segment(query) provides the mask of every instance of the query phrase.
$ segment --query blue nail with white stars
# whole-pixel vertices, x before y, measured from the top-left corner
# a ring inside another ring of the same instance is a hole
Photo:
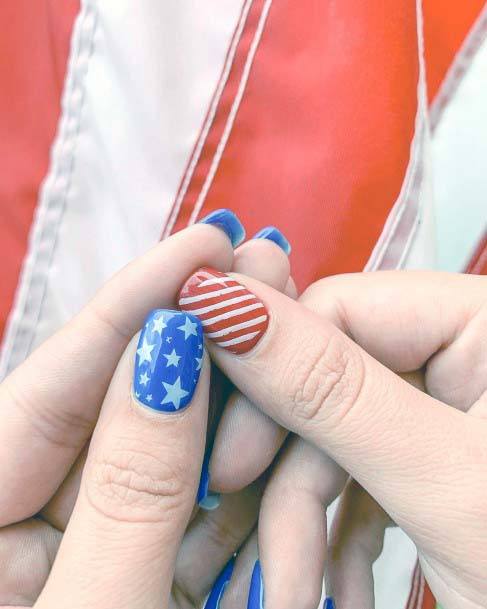
[[[247,605],[247,609],[264,609],[264,586],[260,561],[257,559],[252,573]]]
[[[214,225],[224,231],[231,241],[232,245],[234,248],[241,244],[245,238],[245,230],[242,224],[236,215],[230,209],[219,209],[212,212],[198,222],[201,223]]]
[[[133,388],[135,398],[144,405],[154,410],[169,413],[180,411],[189,405],[194,394],[200,374],[203,358],[203,334],[201,322],[195,316],[177,311],[165,310],[154,310],[149,314],[141,331],[136,353]]]
[[[291,246],[288,240],[280,230],[273,226],[269,226],[262,229],[256,233],[253,237],[253,239],[265,239],[269,240],[273,242],[277,245],[289,256],[291,252]]]

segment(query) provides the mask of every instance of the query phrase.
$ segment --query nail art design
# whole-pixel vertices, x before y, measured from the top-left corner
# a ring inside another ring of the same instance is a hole
[[[187,280],[180,293],[179,305],[181,309],[198,317],[201,321],[206,336],[214,341],[217,345],[237,354],[246,353],[256,345],[268,327],[269,320],[266,308],[262,302],[246,288],[234,279],[225,274],[210,268],[203,268],[196,272]]]
[[[231,579],[233,573],[235,562],[235,557],[233,557],[227,564],[222,571],[215,582],[206,602],[203,609],[218,609],[222,598],[226,588]]]
[[[210,452],[205,458],[203,464],[197,495],[197,502],[200,508],[209,511],[213,510],[219,507],[221,500],[221,496],[217,493],[213,493],[209,491],[210,478],[209,471],[209,461],[211,456]]]
[[[156,411],[173,412],[181,410],[189,404],[193,396],[200,374],[203,355],[203,334],[200,320],[194,316],[177,311],[163,310],[155,310],[149,314],[140,335],[135,361],[133,390],[136,400]]]
[[[216,226],[225,232],[230,239],[234,248],[241,244],[245,238],[245,230],[242,224],[236,215],[228,209],[219,209],[209,214],[199,221],[199,223],[210,224]]]
[[[282,232],[277,228],[273,226],[269,226],[262,229],[255,234],[252,239],[265,239],[269,240],[273,242],[277,245],[289,256],[291,252],[291,246],[289,242]]]
[[[257,560],[254,566],[250,585],[247,605],[247,609],[263,609],[264,605],[264,587],[260,562],[261,561]]]
[[[336,609],[334,601],[335,600],[331,597],[327,597],[324,602],[323,609]]]

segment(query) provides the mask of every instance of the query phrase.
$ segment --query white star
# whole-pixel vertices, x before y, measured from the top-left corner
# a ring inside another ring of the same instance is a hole
[[[197,325],[196,323],[191,321],[189,317],[185,317],[185,322],[183,326],[177,328],[184,332],[185,336],[185,340],[187,340],[189,336],[193,335],[197,336]]]
[[[198,347],[199,350],[202,350],[203,346],[200,344]]]
[[[135,393],[136,398],[139,398],[140,397],[140,393],[136,392]]]
[[[140,375],[139,381],[142,385],[146,386],[147,385],[149,381],[149,377],[146,371],[144,374]]]
[[[139,356],[139,365],[146,361],[152,362],[152,358],[151,353],[155,346],[154,344],[150,345],[144,337],[142,346],[136,351]]]
[[[156,319],[153,320],[153,330],[154,332],[158,332],[160,334],[162,331],[162,329],[167,327],[167,325],[164,321],[164,319],[163,314]]]
[[[169,366],[173,366],[177,367],[179,365],[179,361],[182,357],[178,355],[177,354],[174,348],[170,354],[163,354],[164,356],[167,360],[167,362],[166,366],[169,367]]]
[[[150,395],[147,395],[147,401],[151,402],[153,398],[152,394],[148,394]]]
[[[197,366],[196,371],[197,371],[201,370],[202,363],[202,359],[204,358],[195,358],[196,362],[197,362]]]
[[[167,343],[171,343],[172,341],[172,337],[167,337],[166,340]]]
[[[167,393],[163,400],[162,399],[161,405],[168,403],[172,403],[177,411],[180,407],[181,399],[187,396],[189,392],[181,388],[181,379],[182,378],[178,377],[173,385],[163,382],[163,385]]]

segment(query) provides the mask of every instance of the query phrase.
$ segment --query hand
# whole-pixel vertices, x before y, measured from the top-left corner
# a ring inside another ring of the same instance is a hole
[[[251,279],[237,278],[264,303],[271,320],[254,349],[236,355],[214,344],[209,346],[213,358],[237,386],[268,415],[334,459],[358,481],[416,543],[424,573],[439,602],[447,609],[483,607],[487,601],[486,566],[487,458],[485,449],[486,415],[485,335],[487,323],[487,287],[485,278],[425,273],[381,273],[331,278],[314,285],[305,294],[300,305]],[[321,558],[302,521],[295,518],[293,501],[271,502],[266,494],[259,535],[264,579],[266,586],[266,609],[275,607],[278,594],[273,569],[276,563],[272,548],[280,522],[289,522],[285,537],[293,547],[286,556]],[[402,380],[397,374],[424,371],[424,384],[430,396]],[[199,285],[205,273],[195,273],[182,290],[182,297],[203,292]],[[321,504],[320,489],[314,494],[307,488],[312,507],[305,514],[316,513]],[[266,503],[279,511],[274,527],[264,511]],[[355,342],[326,319],[335,320]],[[302,506],[303,488],[295,506]],[[278,548],[282,560],[284,540]],[[307,564],[306,573],[317,569]]]

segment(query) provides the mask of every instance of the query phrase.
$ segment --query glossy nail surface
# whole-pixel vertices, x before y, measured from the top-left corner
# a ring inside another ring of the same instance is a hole
[[[245,230],[242,224],[236,215],[228,209],[219,209],[212,212],[199,221],[199,223],[210,224],[216,226],[225,232],[230,239],[234,248],[241,244],[245,238]]]
[[[222,571],[215,582],[211,591],[205,604],[204,609],[218,609],[222,598],[226,588],[231,579],[233,572],[235,561],[235,557],[233,557],[227,564]]]
[[[257,560],[254,566],[249,591],[248,601],[247,605],[247,609],[263,609],[264,605],[264,587],[261,568],[260,562],[261,561]]]
[[[180,293],[179,305],[181,309],[198,317],[201,321],[205,334],[219,346],[235,354],[242,354],[247,352],[257,344],[268,327],[269,319],[267,311],[263,303],[245,287],[234,279],[225,274],[210,268],[203,268],[196,272],[187,280]]]
[[[210,492],[209,489],[210,480],[209,467],[210,453],[204,459],[197,495],[197,504],[203,509],[209,511],[213,510],[219,507],[221,498],[219,494]]]
[[[323,609],[336,609],[334,601],[332,597],[327,597],[324,602]]]
[[[253,237],[253,239],[265,239],[269,240],[273,242],[277,245],[288,255],[291,253],[291,246],[288,240],[280,230],[273,226],[269,226],[262,229],[256,233]]]
[[[134,395],[139,402],[152,409],[163,412],[173,412],[181,410],[189,404],[193,396],[200,374],[203,355],[203,335],[201,323],[198,318],[178,311],[162,310],[154,310],[147,318],[140,335],[135,362],[133,388]]]

